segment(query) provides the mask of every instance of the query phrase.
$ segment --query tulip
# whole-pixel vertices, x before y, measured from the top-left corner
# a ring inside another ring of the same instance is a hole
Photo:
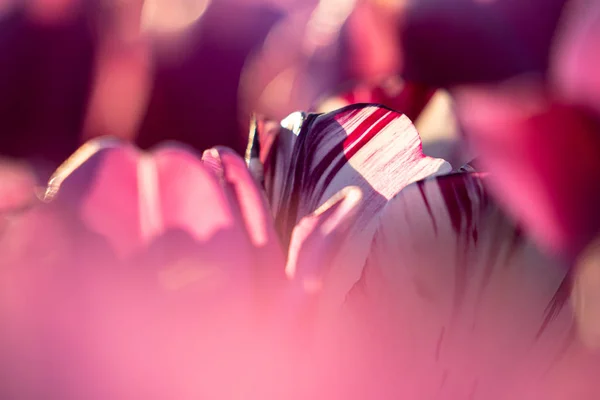
[[[452,174],[447,162],[422,155],[419,136],[407,117],[381,106],[355,105],[327,114],[293,114],[278,126],[258,118],[245,162],[227,148],[207,150],[201,159],[181,145],[165,145],[146,153],[117,140],[99,139],[87,143],[56,171],[38,205],[11,214],[0,236],[2,285],[0,307],[2,326],[2,398],[214,398],[218,399],[337,398],[421,398],[425,397],[546,399],[595,398],[599,391],[593,371],[598,357],[580,344],[573,322],[567,268],[542,254],[484,192],[487,176],[468,167]]]
[[[369,243],[372,236],[376,217],[389,199],[408,184],[431,175],[443,174],[451,171],[451,167],[445,160],[428,157],[422,153],[420,139],[416,130],[407,117],[384,107],[354,105],[324,115],[295,113],[281,122],[288,128],[282,129],[269,129],[255,134],[255,148],[249,148],[249,155],[255,154],[264,164],[262,169],[267,197],[273,210],[276,226],[285,243],[289,242],[293,227],[301,218],[317,208],[338,191],[349,185],[360,187],[364,196],[357,224],[352,231],[358,242]],[[343,282],[341,277],[335,279],[336,284],[343,285],[331,291],[331,300],[336,304],[343,300],[344,290],[358,280],[368,249],[348,244],[340,254],[340,259],[332,261],[332,271],[339,267],[345,271],[343,276],[350,281]],[[380,179],[385,174],[393,174],[394,178]],[[377,157],[377,162],[373,162],[372,157]]]
[[[582,106],[593,111],[598,115],[600,114],[600,82],[597,70],[591,67],[600,61],[600,56],[597,44],[600,39],[600,8],[596,2],[577,1],[572,3],[565,18],[562,31],[555,41],[555,50],[552,56],[551,81],[556,90],[571,103]]]
[[[255,388],[254,365],[266,363],[260,371],[274,377],[278,372],[278,337],[273,335],[298,327],[289,317],[306,307],[305,288],[314,278],[312,272],[329,251],[335,253],[355,212],[361,194],[357,189],[347,188],[330,203],[302,220],[294,231],[295,254],[284,269],[285,259],[264,201],[242,159],[226,148],[207,151],[201,160],[181,146],[166,147],[144,154],[131,145],[100,140],[87,143],[57,170],[48,187],[43,203],[9,218],[0,238],[3,255],[0,265],[3,286],[0,313],[3,322],[2,359],[2,398],[129,398],[141,395],[175,398],[251,398],[281,398],[278,381]],[[322,242],[323,226],[335,232],[334,239]],[[293,271],[294,279],[285,280],[285,270]],[[227,386],[230,379],[236,379],[236,384]]]
[[[598,343],[597,316],[597,268],[598,264],[597,237],[600,227],[597,205],[599,198],[600,165],[598,161],[600,126],[598,122],[597,73],[589,69],[598,53],[593,45],[598,37],[598,7],[594,2],[577,1],[569,4],[565,11],[553,45],[548,76],[544,78],[534,75],[523,76],[492,85],[465,86],[453,89],[459,120],[466,137],[480,156],[480,163],[491,175],[488,184],[490,191],[502,205],[546,251],[564,259],[572,271],[574,284],[572,290],[573,300],[579,309],[576,313],[579,331],[588,343]]]
[[[428,178],[404,181],[398,174],[390,181],[381,170],[371,181],[369,172],[378,167],[393,171],[394,167],[384,155],[391,151],[402,172],[413,169],[398,150],[401,143],[410,143],[411,129],[405,130],[401,139],[393,134],[401,129],[392,122],[406,118],[392,112],[390,122],[383,122],[383,107],[354,105],[323,116],[293,114],[279,128],[259,120],[253,143],[248,152],[251,166],[263,161],[254,174],[262,179],[277,222],[303,215],[304,204],[319,204],[318,196],[346,183],[361,187],[366,203],[359,207],[358,229],[349,233],[348,246],[332,260],[320,294],[320,311],[316,311],[323,354],[341,357],[324,363],[332,369],[345,365],[357,365],[337,375],[323,373],[320,383],[322,388],[334,381],[341,386],[341,398],[502,398],[537,399],[595,398],[600,390],[591,371],[599,361],[597,354],[584,346],[593,343],[578,335],[580,326],[573,323],[578,301],[571,299],[571,276],[564,264],[540,252],[524,230],[502,212],[483,187],[491,176],[475,171],[471,164],[450,175],[444,165],[428,160],[441,174],[429,172]],[[362,148],[354,154],[350,137],[361,128],[359,122],[376,114],[382,122],[373,124],[374,136],[366,135],[357,143]],[[329,156],[334,150],[343,162],[338,172]],[[325,159],[328,167],[323,174],[311,174]],[[368,242],[366,259],[356,250]],[[333,140],[340,127],[332,119],[345,128],[339,139]],[[284,223],[278,226],[281,236],[286,236]],[[394,140],[390,145],[383,138],[388,136]]]
[[[552,56],[551,79],[546,81],[528,75],[494,85],[469,86],[454,89],[458,115],[467,137],[481,156],[481,162],[494,176],[490,183],[492,191],[515,217],[521,220],[542,245],[551,251],[574,261],[597,234],[600,227],[596,205],[598,200],[597,182],[600,178],[600,167],[596,155],[600,149],[597,137],[600,130],[598,122],[598,102],[594,95],[597,73],[586,68],[594,63],[595,52],[592,45],[597,36],[599,7],[587,2],[574,2],[569,8],[556,41],[556,50]],[[573,175],[581,178],[574,181]]]

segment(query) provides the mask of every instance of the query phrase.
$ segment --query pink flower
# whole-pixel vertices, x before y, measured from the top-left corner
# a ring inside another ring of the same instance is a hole
[[[134,397],[244,399],[317,398],[421,398],[430,396],[535,399],[593,398],[599,391],[593,374],[596,356],[580,347],[574,329],[565,268],[542,256],[486,195],[483,186],[484,176],[467,168],[453,174],[445,161],[423,156],[417,132],[405,116],[379,106],[351,106],[329,114],[293,114],[279,126],[259,119],[248,152],[249,169],[231,150],[218,148],[205,152],[201,159],[179,145],[166,145],[147,153],[109,138],[89,142],[61,166],[48,186],[45,201],[28,210],[3,216],[5,227],[0,238],[0,305],[2,398],[130,398]]]
[[[600,198],[597,184],[600,180],[600,165],[597,155],[600,150],[598,112],[600,106],[599,99],[594,93],[598,93],[598,73],[589,69],[598,57],[597,47],[600,9],[594,2],[572,2],[566,11],[562,27],[555,42],[555,50],[552,58],[551,79],[545,81],[533,76],[524,76],[493,86],[465,87],[455,90],[458,105],[457,109],[467,137],[481,156],[481,164],[494,175],[490,182],[492,191],[512,215],[519,219],[541,244],[555,253],[574,261],[599,232],[600,216],[597,205]]]

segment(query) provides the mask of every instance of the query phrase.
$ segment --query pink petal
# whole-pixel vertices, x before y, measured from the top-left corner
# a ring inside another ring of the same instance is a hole
[[[227,196],[216,177],[203,165],[202,161],[192,153],[178,148],[161,148],[148,156],[155,165],[150,165],[150,174],[155,173],[156,177],[149,176],[149,179],[157,179],[154,183],[157,187],[159,203],[157,212],[162,220],[161,230],[180,229],[188,232],[198,241],[206,240],[223,230],[230,230],[232,235],[232,244],[242,240],[243,234],[242,226],[237,226],[235,211],[230,204]],[[151,198],[153,194],[149,192],[146,197]],[[138,174],[142,173],[138,166]]]
[[[285,258],[280,246],[280,242],[275,229],[273,220],[265,198],[259,189],[243,160],[232,150],[225,148],[218,148],[207,151],[203,156],[204,164],[215,163],[220,169],[220,173],[229,193],[232,205],[239,214],[250,242],[254,247],[251,261],[254,265],[254,274],[260,291],[258,295],[271,301],[269,290],[282,283],[283,278]]]
[[[286,269],[286,274],[291,281],[293,287],[300,291],[297,301],[306,302],[306,299],[319,294],[323,289],[330,265],[335,259],[337,253],[341,251],[352,226],[356,223],[360,203],[362,195],[359,189],[355,187],[347,187],[337,194],[312,214],[303,218],[293,230]],[[299,310],[294,310],[296,314]]]
[[[574,257],[594,236],[600,227],[600,216],[597,205],[600,200],[600,193],[597,189],[600,178],[600,162],[597,156],[600,151],[599,125],[577,108],[547,98],[542,91],[530,85],[520,84],[517,88],[508,85],[497,88],[481,88],[465,90],[457,96],[459,116],[476,152],[481,155],[480,160],[482,167],[491,173],[490,186],[492,192],[541,244],[552,251]]]
[[[0,158],[0,216],[7,212],[21,209],[30,205],[35,199],[35,191],[37,184],[37,180],[33,171],[25,163],[21,163],[13,160]]]
[[[183,148],[163,147],[151,155],[117,143],[111,147],[107,143],[73,158],[56,177],[49,194],[52,200],[12,219],[6,235],[0,235],[0,320],[4,328],[0,333],[1,380],[0,393],[4,399],[32,393],[31,398],[104,398],[127,399],[138,395],[165,398],[231,398],[229,392],[253,393],[281,385],[256,384],[253,360],[271,359],[269,353],[279,338],[264,334],[256,319],[264,297],[275,304],[273,282],[259,280],[277,270],[283,276],[284,262],[269,212],[242,159],[225,149],[217,149],[221,175]],[[119,229],[117,217],[123,229],[130,228],[139,248],[124,248],[126,257],[114,257],[110,248]],[[130,207],[120,185],[133,189]],[[263,347],[263,336],[274,340]],[[235,388],[228,383],[236,376]],[[53,342],[45,348],[39,344]]]
[[[589,107],[600,114],[600,74],[597,67],[600,63],[600,3],[592,1],[572,1],[566,12],[565,20],[557,38],[556,48],[553,59],[553,80],[560,93],[572,102]]]
[[[83,146],[60,167],[50,180],[49,194],[68,209],[74,209],[85,225],[92,231],[105,237],[112,245],[115,251],[122,255],[128,255],[140,248],[143,244],[140,196],[138,186],[138,153],[135,147],[101,139],[88,142]]]
[[[375,398],[494,398],[540,399],[595,398],[600,388],[591,370],[600,362],[598,356],[579,348],[575,335],[572,312],[568,304],[569,289],[564,267],[542,255],[521,232],[487,197],[477,174],[452,174],[415,183],[407,187],[388,204],[382,214],[369,259],[361,279],[348,296],[347,307],[363,318],[364,334],[357,348],[368,369],[363,369],[363,380],[369,382],[365,390]]]
[[[90,142],[84,146],[60,168],[51,180],[50,195],[69,207],[75,207],[87,228],[107,238],[118,253],[123,256],[131,255],[168,230],[178,229],[186,232],[200,243],[222,232],[227,232],[230,244],[237,243],[241,255],[247,250],[247,234],[249,227],[255,234],[261,228],[253,223],[243,224],[237,197],[232,197],[214,174],[192,153],[185,149],[173,146],[160,148],[151,153],[140,152],[134,147],[100,139]],[[262,244],[266,244],[270,239],[265,232],[271,225],[265,220],[262,227]]]
[[[90,294],[90,282],[94,282],[107,270],[115,271],[110,249],[87,232],[74,225],[69,217],[55,207],[39,203],[27,211],[11,217],[0,239],[0,251],[3,255],[0,260],[0,319],[4,328],[0,348],[0,356],[3,361],[0,367],[0,393],[3,398],[38,398],[47,396],[64,398],[59,389],[67,378],[79,379],[85,367],[81,357],[85,350],[74,345],[82,340],[82,329],[86,325],[87,299]],[[52,346],[44,346],[51,341]]]

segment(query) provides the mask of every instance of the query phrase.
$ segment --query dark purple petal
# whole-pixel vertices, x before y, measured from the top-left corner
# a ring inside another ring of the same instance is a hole
[[[518,0],[477,1],[469,0],[430,0],[413,2],[407,6],[400,31],[403,53],[403,76],[407,79],[440,87],[466,83],[497,81],[525,73],[544,74],[548,67],[551,44],[565,0],[540,0],[523,2]]]

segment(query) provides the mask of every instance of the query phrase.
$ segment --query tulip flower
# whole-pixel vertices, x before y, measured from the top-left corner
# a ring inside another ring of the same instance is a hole
[[[599,9],[594,2],[576,1],[566,7],[553,44],[548,76],[525,75],[496,84],[468,85],[453,88],[452,93],[456,101],[458,119],[466,138],[480,156],[480,163],[490,174],[488,188],[501,204],[545,250],[565,259],[574,277],[573,296],[579,306],[585,305],[586,311],[576,312],[579,329],[588,342],[597,343],[597,322],[598,308],[596,299],[598,255],[596,242],[600,224],[596,205],[599,201],[598,186],[600,172],[597,155],[600,150],[598,139],[600,128],[598,122],[597,73],[589,69],[597,55],[593,43],[597,42],[598,14]]]
[[[1,238],[3,253],[1,265],[3,289],[0,312],[4,327],[2,345],[2,398],[124,398],[143,394],[167,398],[236,398],[247,391],[255,397],[252,367],[266,357],[266,367],[275,375],[278,364],[268,364],[278,356],[275,333],[288,331],[288,315],[304,307],[303,294],[315,261],[325,260],[327,252],[336,252],[348,224],[356,215],[355,208],[361,192],[349,187],[328,204],[305,218],[293,232],[297,249],[311,242],[311,257],[305,259],[303,251],[289,260],[288,267],[297,277],[284,286],[285,260],[265,203],[242,159],[227,149],[210,150],[200,160],[190,151],[177,147],[165,147],[147,155],[129,145],[101,140],[87,144],[59,169],[49,185],[45,198],[48,203],[9,217]],[[261,384],[267,398],[277,398],[278,383]],[[321,243],[323,225],[336,232],[335,239]],[[236,378],[236,384],[227,388],[227,380]],[[275,349],[263,348],[271,340]],[[270,314],[281,316],[277,321]]]
[[[264,123],[254,143],[265,143],[271,149],[251,148],[248,155],[264,160],[260,171],[276,217],[282,214],[289,219],[289,210],[302,210],[302,203],[310,202],[323,184],[357,184],[372,204],[359,209],[364,213],[357,221],[361,233],[350,233],[349,245],[330,266],[320,298],[322,313],[320,321],[325,328],[323,350],[343,354],[345,363],[363,366],[349,372],[353,378],[346,377],[342,398],[418,398],[429,397],[474,398],[594,398],[600,390],[589,371],[600,359],[582,344],[596,343],[597,330],[581,340],[579,328],[573,321],[573,313],[583,302],[570,298],[571,278],[566,266],[539,251],[522,228],[504,214],[485,192],[484,185],[490,177],[474,170],[471,164],[455,173],[430,176],[407,185],[400,183],[400,177],[389,182],[382,171],[369,181],[369,172],[378,165],[393,170],[385,154],[399,148],[400,138],[389,144],[379,138],[397,130],[384,122],[372,125],[372,129],[381,128],[374,136],[365,135],[358,143],[347,141],[360,126],[357,122],[383,112],[386,108],[354,105],[333,113],[317,116],[297,114],[282,122],[289,129],[280,129]],[[334,177],[328,179],[336,164],[329,160],[325,174],[310,174],[336,147],[345,164]],[[369,234],[369,217],[376,229],[365,262],[357,249]],[[345,128],[347,136],[330,143],[338,127],[319,122],[333,117]],[[283,193],[295,200],[281,206],[275,195]],[[382,183],[396,186],[388,198]],[[395,162],[410,170],[402,158],[397,154]],[[353,155],[352,144],[364,147]],[[326,375],[321,385],[327,385],[331,375]],[[341,319],[344,329],[333,323]],[[324,149],[315,154],[309,149]],[[402,137],[409,138],[409,129]],[[389,118],[400,117],[393,112]]]
[[[556,49],[552,58],[551,79],[547,82],[531,76],[507,81],[500,84],[458,88],[454,91],[458,106],[457,111],[467,136],[481,156],[481,161],[495,178],[491,180],[492,190],[512,214],[519,218],[545,247],[574,261],[597,234],[600,224],[597,214],[598,193],[596,183],[600,178],[600,168],[596,155],[600,149],[597,136],[600,131],[598,120],[598,102],[594,95],[598,73],[585,68],[593,63],[597,54],[592,45],[597,38],[598,16],[600,9],[594,4],[586,2],[573,2],[569,8],[556,41]]]
[[[544,256],[484,192],[485,175],[469,167],[452,174],[446,161],[423,156],[418,134],[407,117],[381,106],[355,105],[327,114],[293,114],[279,126],[258,119],[245,162],[231,151],[220,147],[205,152],[201,158],[180,145],[166,145],[147,153],[119,141],[100,139],[87,143],[56,171],[40,203],[10,215],[0,237],[1,259],[0,318],[4,327],[0,343],[3,399],[148,397],[185,399],[418,398],[422,397],[547,399],[595,398],[599,392],[593,370],[600,360],[580,343],[573,324],[567,269]]]

